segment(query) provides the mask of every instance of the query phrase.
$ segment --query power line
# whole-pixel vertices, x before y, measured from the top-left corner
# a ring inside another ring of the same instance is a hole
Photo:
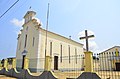
[[[20,0],[19,1],[20,5],[17,5],[14,9],[13,11],[12,9],[12,13],[11,11],[8,17],[8,14],[6,19],[5,17],[3,22],[2,20],[4,19],[0,18],[2,19],[0,22],[4,23],[3,24],[7,22],[9,19],[9,18],[14,16],[15,14],[21,11],[20,9],[26,8],[24,7],[29,5],[28,4],[31,2],[26,0],[20,2]],[[14,13],[14,15],[12,14]],[[27,7],[27,8],[28,8],[29,7]],[[18,9],[19,9],[20,10],[18,10]]]
[[[14,4],[9,7],[0,17],[1,19],[13,6],[15,6],[15,4],[17,4],[19,0],[17,0]]]

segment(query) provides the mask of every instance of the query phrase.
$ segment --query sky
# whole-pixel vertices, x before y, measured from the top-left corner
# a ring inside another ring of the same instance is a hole
[[[104,50],[109,48],[120,44],[120,36],[119,38],[120,30],[119,32],[120,28],[120,0],[19,0],[17,4],[7,12],[4,16],[0,18],[0,59],[11,57],[15,57],[16,55],[17,41],[17,37],[19,32],[22,27],[23,22],[24,22],[23,18],[26,13],[26,12],[30,10],[29,8],[31,5],[31,10],[35,11],[37,13],[36,15],[37,19],[38,17],[42,23],[42,28],[45,28],[46,26],[46,22],[47,6],[49,2],[50,4],[49,23],[49,28],[48,30],[56,33],[69,38],[70,35],[72,39],[73,40],[85,44],[85,40],[79,40],[79,37],[84,36],[84,31],[87,30],[89,31],[89,35],[94,33],[95,37],[90,39],[89,42],[89,44],[90,50],[94,52],[95,53],[99,53]],[[0,0],[0,16],[15,2],[18,0]]]

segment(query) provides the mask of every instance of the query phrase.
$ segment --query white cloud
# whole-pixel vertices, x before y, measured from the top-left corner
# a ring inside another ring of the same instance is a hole
[[[15,18],[14,18],[10,21],[15,27],[16,25],[14,33],[15,32],[17,35],[20,34],[20,30],[22,29],[22,26],[24,22],[24,20],[19,20]]]
[[[22,33],[21,32],[20,30],[16,30],[15,32],[17,35]]]
[[[90,41],[89,39],[89,50],[96,53],[100,53],[98,52],[97,52],[99,47],[98,46],[96,42],[94,41]],[[81,42],[84,44],[84,48],[86,48],[86,42],[85,41]]]
[[[22,26],[24,22],[24,20],[19,20],[15,18],[13,18],[10,22],[14,25],[19,27],[23,27]]]
[[[97,44],[93,39],[95,39],[95,37],[91,38],[89,40],[89,50],[95,53],[99,53],[99,48]],[[79,37],[84,37],[85,35],[85,31],[81,31],[83,32],[79,32],[78,36],[79,34]],[[96,34],[92,31],[88,30],[88,35],[94,35]],[[85,40],[81,40],[81,41],[84,45],[84,48],[86,48],[86,41]]]
[[[41,24],[41,28],[43,25],[44,24],[40,21],[41,20],[35,17],[33,18],[36,19],[39,24]]]
[[[89,49],[93,51],[96,51],[98,48],[98,46],[96,42],[94,41],[89,41],[89,44],[90,48]]]

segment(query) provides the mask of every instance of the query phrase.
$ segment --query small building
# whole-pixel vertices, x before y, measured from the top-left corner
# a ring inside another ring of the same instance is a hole
[[[52,70],[59,70],[64,71],[66,70],[83,69],[83,64],[84,62],[81,57],[84,56],[83,44],[77,42],[69,38],[67,38],[65,37],[50,31],[47,31],[47,39],[46,38],[46,30],[42,28],[41,22],[35,17],[36,13],[37,12],[32,11],[28,11],[25,15],[24,18],[25,21],[22,27],[23,27],[20,34],[18,36],[17,50],[16,53],[17,65],[16,65],[18,70],[21,69],[23,69],[24,61],[25,57],[29,59],[29,67],[30,71],[35,72],[43,71],[44,70],[45,48],[46,50],[46,55],[52,57]],[[46,40],[47,40],[47,44],[46,45]]]
[[[120,46],[115,46],[113,47],[108,49],[104,51],[99,54],[100,66],[100,70],[113,70],[120,71],[120,55],[119,50],[120,52]]]

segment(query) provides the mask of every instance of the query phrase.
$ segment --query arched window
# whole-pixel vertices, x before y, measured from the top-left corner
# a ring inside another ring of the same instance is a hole
[[[62,63],[62,44],[60,46],[60,55],[61,53],[60,57],[61,59],[60,59]]]
[[[52,42],[50,42],[50,55],[52,58]]]
[[[68,49],[69,57],[69,64],[70,62],[70,45],[68,45]]]
[[[75,47],[75,53],[76,65],[77,63],[77,49]]]
[[[20,40],[19,47],[19,51],[21,48],[21,42]]]
[[[27,42],[27,34],[25,37],[25,43],[24,48],[26,48]]]
[[[26,31],[28,31],[28,25],[26,28]]]
[[[34,47],[35,37],[33,37],[33,42],[32,46]]]

